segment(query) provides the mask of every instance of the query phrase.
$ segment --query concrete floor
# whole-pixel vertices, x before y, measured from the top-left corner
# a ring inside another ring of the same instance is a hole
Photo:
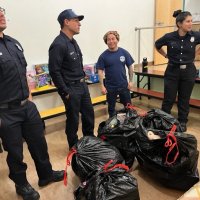
[[[63,182],[55,183],[43,188],[39,188],[37,184],[38,180],[34,165],[27,148],[26,144],[24,142],[24,160],[28,165],[27,176],[29,181],[34,188],[39,191],[42,200],[73,200],[73,192],[79,183],[79,179],[76,177],[71,168],[68,169],[68,184],[66,188],[63,184]],[[64,124],[65,118],[66,117],[62,116],[46,121],[46,137],[48,145],[51,161],[54,169],[64,169],[66,165],[66,158],[68,151],[68,146],[66,141],[66,137],[64,131]],[[140,196],[142,200],[174,200],[178,199],[182,194],[183,196],[183,191],[180,191],[166,188],[162,186],[147,175],[135,164],[135,169],[130,173],[137,178]],[[6,162],[6,151],[0,154],[1,165],[0,163],[0,200],[20,200],[21,198],[15,192],[14,184],[8,177],[8,170]],[[200,126],[199,128],[200,120],[200,110],[191,108],[188,125],[188,132],[196,136],[198,141],[198,147],[199,149],[200,135]],[[153,99],[148,100],[147,98],[143,98],[142,100],[134,99],[133,102],[135,105],[144,109],[148,110],[152,108],[160,108],[161,101]],[[97,131],[99,123],[107,119],[108,118],[107,111],[107,105],[99,105],[95,107],[95,131]],[[176,117],[177,111],[174,106],[173,113]],[[79,136],[82,137],[81,131],[79,131]],[[200,164],[198,161],[198,167]],[[120,106],[118,104],[118,109]]]

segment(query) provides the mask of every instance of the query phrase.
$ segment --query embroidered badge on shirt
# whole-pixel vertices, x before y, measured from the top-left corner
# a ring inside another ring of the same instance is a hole
[[[195,39],[193,35],[190,40],[192,42],[194,42]]]
[[[20,45],[16,43],[15,44],[20,51],[23,51],[22,47]]]
[[[125,57],[124,56],[120,56],[120,61],[123,62],[125,61]]]

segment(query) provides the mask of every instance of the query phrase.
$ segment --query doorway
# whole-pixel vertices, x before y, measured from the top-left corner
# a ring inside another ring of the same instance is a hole
[[[183,6],[183,0],[155,0],[155,22],[154,26],[175,26],[175,18],[172,16],[174,11],[180,9],[182,10]],[[168,27],[166,28],[155,28],[154,31],[154,41],[163,36],[165,33],[174,31],[177,28],[173,27]],[[154,49],[154,65],[158,65],[167,63],[167,59],[162,56],[157,52],[155,48]]]

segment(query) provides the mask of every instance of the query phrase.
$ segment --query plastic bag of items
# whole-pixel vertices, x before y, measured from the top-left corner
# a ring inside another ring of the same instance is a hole
[[[176,126],[174,125],[170,131],[156,130],[152,130],[146,129],[143,125],[143,119],[141,119],[137,130],[136,139],[137,154],[136,155],[138,161],[142,168],[153,177],[159,181],[166,186],[173,188],[184,190],[188,190],[194,184],[199,181],[199,176],[197,168],[198,157],[199,153],[197,149],[197,142],[196,138],[192,135],[180,132],[175,132]]]
[[[135,129],[135,125],[134,121],[138,116],[137,112],[135,110],[131,109],[125,109],[118,111],[117,114],[105,121],[100,123],[98,130],[98,133],[99,135],[111,133],[118,133],[129,132]]]
[[[131,167],[134,161],[135,155],[134,157],[135,149],[134,139],[135,129],[135,120],[137,120],[138,116],[136,111],[131,109],[124,109],[120,111],[119,110],[117,114],[116,115],[109,119],[100,123],[98,129],[98,137],[105,141],[109,142],[112,145],[118,148],[118,149],[124,158],[125,160],[126,166],[127,164],[130,168]]]
[[[79,177],[81,181],[84,181],[88,175],[88,174],[97,169],[100,167],[104,166],[108,161],[113,160],[113,165],[117,164],[118,163],[124,163],[124,160],[117,148],[113,146],[108,143],[103,141],[99,138],[90,136],[85,136],[80,139],[73,147],[69,153],[67,157],[67,166],[73,165],[72,166],[72,168],[75,174]],[[65,173],[65,183],[66,185],[67,178]]]
[[[143,117],[143,126],[147,129],[154,129],[170,131],[173,125],[175,124],[177,127],[177,132],[182,132],[182,130],[179,121],[171,115],[159,109],[153,109],[149,111],[148,111],[146,115],[146,116]]]
[[[139,195],[137,183],[136,179],[133,176],[126,172],[128,169],[128,167],[124,165],[120,164],[118,164],[112,167],[113,168],[108,168],[109,163],[104,166],[104,168],[94,172],[88,176],[87,180],[78,187],[74,193],[75,199],[78,200],[140,200]]]

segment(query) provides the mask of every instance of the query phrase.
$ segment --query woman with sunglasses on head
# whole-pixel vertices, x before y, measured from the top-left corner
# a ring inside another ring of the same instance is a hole
[[[196,75],[196,68],[194,64],[194,60],[196,55],[200,53],[200,49],[196,50],[196,46],[200,43],[200,32],[192,31],[192,16],[190,12],[186,11],[176,10],[173,15],[176,19],[176,23],[178,30],[166,34],[155,42],[155,46],[158,52],[162,55],[169,60],[164,76],[164,99],[162,105],[162,110],[170,114],[174,102],[178,93],[178,119],[182,127],[182,131],[184,132],[188,129],[186,125],[188,120],[189,108],[189,102],[195,81]],[[167,52],[161,47],[167,46]]]

